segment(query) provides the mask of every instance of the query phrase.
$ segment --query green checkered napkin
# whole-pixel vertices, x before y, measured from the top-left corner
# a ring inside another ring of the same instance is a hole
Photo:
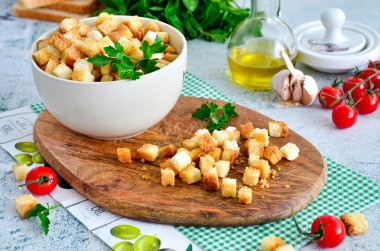
[[[317,198],[305,209],[298,213],[296,217],[299,221],[301,228],[308,232],[310,225],[317,216],[327,214],[339,217],[341,214],[361,211],[373,205],[380,200],[380,186],[370,180],[325,157],[328,169],[328,175],[326,184],[323,190]],[[205,250],[259,250],[262,238],[272,235],[280,236],[287,243],[291,244],[297,249],[309,242],[297,232],[291,218],[287,218],[280,221],[261,225],[242,227],[190,227],[176,226],[177,229]],[[230,101],[229,99],[222,95],[205,82],[199,79],[190,73],[186,73],[182,95],[218,99]],[[45,108],[42,102],[31,106],[36,113],[40,113]]]

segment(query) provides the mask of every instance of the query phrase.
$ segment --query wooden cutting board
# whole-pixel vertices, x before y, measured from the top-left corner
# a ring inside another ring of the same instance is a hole
[[[116,148],[123,147],[136,149],[145,143],[152,143],[161,147],[170,144],[180,147],[183,140],[190,137],[197,129],[205,128],[207,122],[192,118],[191,114],[206,101],[211,101],[223,106],[225,102],[215,100],[187,97],[180,97],[175,107],[162,121],[144,133],[132,139],[116,141],[104,141],[90,138],[62,126],[46,109],[39,117],[34,126],[34,137],[38,149],[55,171],[81,194],[96,204],[111,212],[131,218],[144,221],[180,225],[207,226],[235,226],[259,224],[280,220],[289,216],[291,207],[296,213],[309,205],[319,194],[326,182],[327,168],[321,155],[313,145],[292,130],[287,138],[270,138],[270,145],[282,146],[289,142],[295,143],[300,149],[300,157],[294,161],[281,160],[273,169],[277,171],[278,177],[274,180],[269,180],[270,188],[253,187],[253,201],[251,205],[238,204],[237,198],[222,198],[220,192],[206,192],[202,183],[189,185],[176,178],[174,187],[163,187],[160,183],[160,170],[159,165],[164,160],[160,157],[152,163],[142,163],[135,161],[131,164],[124,164],[117,161]],[[236,105],[236,110],[241,116],[230,120],[229,126],[236,126],[251,121],[256,128],[267,128],[267,124],[271,119],[259,113],[244,107]],[[228,177],[237,179],[238,189],[242,184],[242,175],[237,172],[247,167],[247,157],[242,154],[235,165],[235,169],[230,171]],[[142,175],[150,176],[150,180],[143,180]],[[148,168],[144,172],[143,167]]]

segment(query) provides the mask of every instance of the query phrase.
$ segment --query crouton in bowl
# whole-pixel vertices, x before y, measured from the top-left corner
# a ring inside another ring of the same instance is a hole
[[[70,129],[94,138],[109,140],[128,138],[138,135],[153,126],[165,117],[175,105],[180,95],[186,70],[187,46],[184,36],[175,28],[165,23],[147,18],[139,18],[143,27],[133,32],[138,38],[140,31],[140,44],[152,23],[155,22],[163,35],[162,43],[166,38],[170,39],[169,49],[177,54],[167,53],[167,61],[161,58],[155,65],[161,69],[140,76],[138,80],[123,79],[119,80],[116,74],[107,67],[98,67],[90,64],[93,70],[87,68],[86,60],[75,57],[80,54],[91,59],[92,47],[84,46],[81,41],[93,43],[89,40],[99,39],[97,44],[104,53],[104,47],[110,45],[108,33],[113,40],[131,44],[138,43],[137,38],[126,39],[131,34],[109,34],[113,31],[117,31],[119,25],[96,25],[98,17],[79,20],[83,25],[78,28],[81,38],[69,45],[66,40],[74,39],[75,34],[67,34],[63,42],[57,31],[64,33],[62,29],[70,29],[70,23],[63,27],[54,29],[42,35],[32,47],[30,57],[33,76],[39,94],[47,109],[57,120]],[[114,16],[118,22],[128,24],[128,20],[136,19],[136,17],[124,16]],[[49,41],[47,48],[37,45],[45,41]],[[101,82],[93,82],[97,77]],[[75,65],[80,69],[75,71]],[[53,57],[55,53],[59,59]],[[137,54],[130,57],[137,58]],[[102,75],[96,77],[97,73]],[[100,35],[105,39],[100,39]]]

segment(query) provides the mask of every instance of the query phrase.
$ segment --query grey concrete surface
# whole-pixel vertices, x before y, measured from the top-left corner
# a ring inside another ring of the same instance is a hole
[[[322,109],[316,102],[312,107],[292,107],[283,109],[272,106],[276,96],[271,92],[256,92],[242,88],[231,83],[228,78],[228,69],[226,57],[226,45],[219,43],[211,43],[199,39],[188,42],[188,70],[214,87],[237,103],[258,111],[274,119],[285,121],[289,127],[303,136],[315,145],[322,154],[380,184],[380,110],[370,115],[359,117],[355,126],[346,130],[337,130],[331,120],[331,111]],[[0,187],[0,250],[108,250],[107,246],[89,231],[64,208],[58,209],[54,216],[55,223],[48,236],[42,236],[38,225],[22,220],[14,213],[13,200],[17,195],[12,177],[12,172],[8,171],[14,160],[6,152],[0,149]],[[15,18],[12,14],[11,7],[15,0],[1,0],[0,5],[0,112],[10,110],[41,101],[34,85],[29,64],[29,49],[32,43],[39,35],[57,25],[53,23]],[[368,25],[380,32],[380,2],[375,0],[362,1],[348,0],[329,0],[315,1],[285,0],[281,2],[282,10],[282,17],[292,29],[303,23],[318,19],[323,10],[329,7],[338,7],[343,9],[346,14],[346,19]],[[369,231],[364,235],[346,238],[343,244],[334,250],[380,250],[380,205],[378,204],[363,212],[369,224]],[[327,85],[337,77],[346,77],[350,74],[326,74],[315,71],[297,61],[297,67],[317,80],[319,87]],[[325,250],[314,244],[309,244],[300,250]]]

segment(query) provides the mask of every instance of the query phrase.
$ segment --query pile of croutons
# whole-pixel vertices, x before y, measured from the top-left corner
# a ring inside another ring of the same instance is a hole
[[[177,149],[175,146],[171,145],[160,148],[158,146],[150,144],[145,144],[137,150],[136,159],[140,161],[154,161],[161,154],[166,160],[160,164],[161,170],[161,184],[164,186],[175,186],[175,176],[179,176],[186,184],[191,184],[203,181],[205,191],[217,191],[221,188],[221,195],[224,197],[234,197],[238,194],[239,203],[250,204],[252,200],[252,191],[251,187],[258,185],[262,187],[269,187],[267,180],[275,171],[271,169],[271,165],[275,165],[283,158],[293,162],[299,155],[299,149],[294,143],[288,143],[280,148],[276,146],[269,146],[270,137],[286,137],[289,132],[287,125],[282,122],[268,122],[268,129],[254,128],[251,122],[239,126],[240,131],[234,127],[229,127],[224,130],[214,130],[211,135],[207,129],[199,129],[191,138],[187,139],[182,142],[182,148]],[[248,156],[248,162],[243,174],[242,182],[244,185],[237,191],[237,183],[236,179],[228,178],[228,174],[240,154],[240,148],[239,146],[240,138],[247,139],[244,145],[244,154]],[[132,163],[130,149],[126,148],[117,148],[118,160],[124,163]],[[222,180],[220,185],[219,177]]]
[[[100,81],[102,82],[120,80],[118,71],[112,72],[110,63],[100,67],[96,67],[85,59],[101,54],[105,54],[104,47],[113,46],[115,42],[119,42],[123,47],[126,55],[137,59],[144,59],[143,53],[140,49],[143,40],[147,41],[149,45],[154,43],[156,36],[160,37],[162,42],[169,45],[164,53],[157,53],[152,56],[158,59],[156,66],[160,68],[164,67],[177,58],[176,49],[169,44],[169,34],[162,31],[156,22],[149,22],[144,27],[137,15],[123,22],[118,21],[114,15],[104,12],[99,16],[95,22],[95,26],[91,27],[75,18],[64,19],[60,24],[59,29],[51,38],[37,41],[37,51],[32,55],[34,60],[40,68],[47,73],[60,78],[77,81],[88,82]]]

